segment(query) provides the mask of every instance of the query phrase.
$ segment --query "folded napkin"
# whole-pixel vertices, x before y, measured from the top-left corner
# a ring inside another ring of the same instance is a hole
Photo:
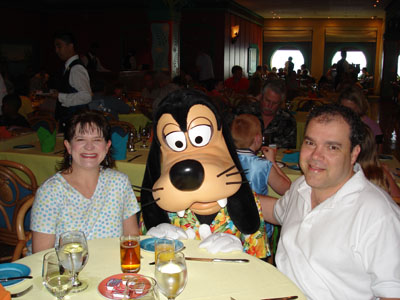
[[[294,163],[299,163],[299,156],[300,152],[293,152],[295,153],[285,154],[284,155],[282,159],[283,162]]]
[[[223,233],[214,233],[205,239],[199,244],[199,248],[206,248],[208,252],[214,254],[220,252],[224,252],[243,251],[242,243],[239,238],[231,234]]]
[[[10,292],[6,291],[2,285],[0,283],[0,300],[9,300],[11,299]]]
[[[0,126],[0,138],[8,138],[12,137],[12,133],[11,132],[7,130],[6,126]]]
[[[37,130],[37,134],[40,142],[42,152],[46,153],[54,151],[56,140],[56,131],[55,129],[53,133],[51,133],[46,129],[42,127],[41,127]]]
[[[113,132],[111,136],[112,146],[111,154],[114,159],[117,160],[122,160],[126,159],[127,146],[129,134],[127,133],[123,136],[121,136],[119,132]]]

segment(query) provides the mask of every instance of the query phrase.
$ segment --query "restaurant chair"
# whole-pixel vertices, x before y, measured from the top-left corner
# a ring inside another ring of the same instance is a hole
[[[14,247],[18,244],[17,227],[17,215],[20,209],[24,204],[31,197],[35,195],[37,188],[37,181],[32,171],[22,164],[16,162],[4,160],[0,160],[0,233],[0,244],[5,252],[1,255],[0,262],[9,261],[12,257],[12,252],[14,251]],[[26,216],[25,221],[25,227],[29,227],[29,216]]]
[[[37,131],[40,127],[46,128],[49,132],[53,133],[56,128],[57,130],[57,122],[53,116],[49,115],[31,115],[27,120],[33,130]]]
[[[32,239],[32,231],[25,231],[24,221],[29,210],[32,207],[35,196],[31,193],[18,211],[16,219],[16,228],[18,241],[13,253],[11,261],[15,261],[26,255],[28,251],[27,247],[28,241]]]

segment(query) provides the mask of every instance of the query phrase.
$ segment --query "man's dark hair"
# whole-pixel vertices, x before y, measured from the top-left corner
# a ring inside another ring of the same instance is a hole
[[[241,67],[237,65],[236,65],[232,67],[231,72],[233,74],[237,71],[242,70],[242,67]]]
[[[350,151],[352,151],[356,145],[361,145],[366,135],[364,124],[361,119],[354,111],[349,108],[336,104],[329,104],[316,107],[311,111],[307,119],[305,130],[306,131],[309,124],[311,120],[318,118],[318,122],[327,123],[339,117],[340,117],[349,125],[350,129],[350,134],[349,138],[351,143],[351,147]]]
[[[63,31],[60,31],[55,33],[53,38],[54,40],[59,39],[63,41],[68,44],[74,44],[74,48],[76,45],[76,41],[72,33]]]
[[[13,108],[16,111],[18,111],[20,108],[22,104],[20,97],[16,94],[9,94],[5,96],[4,96],[2,101],[3,105],[8,105],[8,106]]]

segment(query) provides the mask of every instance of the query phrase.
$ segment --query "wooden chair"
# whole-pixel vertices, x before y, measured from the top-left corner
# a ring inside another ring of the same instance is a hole
[[[20,209],[28,199],[34,195],[37,189],[37,181],[34,175],[30,169],[23,165],[12,161],[0,160],[0,214],[2,215],[3,223],[0,228],[0,243],[6,245],[14,247],[18,244],[17,229],[17,215]],[[4,255],[0,258],[0,262],[10,260],[13,256],[11,255]]]
[[[11,261],[15,261],[22,257],[26,256],[28,250],[26,246],[28,241],[32,239],[32,235],[31,231],[25,232],[24,224],[24,220],[28,210],[32,207],[35,196],[32,194],[28,196],[28,197],[24,203],[18,211],[16,219],[16,229],[18,241],[13,254]]]
[[[109,121],[111,128],[116,127],[122,128],[126,134],[127,133],[132,132],[136,137],[136,130],[133,124],[130,123],[125,121]]]
[[[48,130],[49,130],[49,132],[53,133],[56,128],[57,130],[57,121],[50,115],[32,115],[34,116],[30,116],[27,120],[33,130],[37,131],[40,127],[42,127]]]

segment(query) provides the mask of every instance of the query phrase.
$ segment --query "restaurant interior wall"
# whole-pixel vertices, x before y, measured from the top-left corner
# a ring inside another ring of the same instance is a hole
[[[374,93],[377,94],[379,93],[381,75],[382,60],[384,23],[382,19],[264,19],[263,34],[265,37],[265,32],[272,31],[270,32],[277,31],[283,32],[288,31],[294,32],[298,31],[304,33],[311,32],[311,41],[312,45],[311,56],[311,62],[309,66],[312,75],[318,79],[324,74],[325,66],[325,40],[327,30],[331,29],[347,31],[357,30],[361,32],[361,29],[370,29],[365,32],[366,37],[369,37],[371,30],[376,32],[376,44],[374,60]],[[287,38],[287,42],[293,42],[290,36],[282,37],[281,42],[286,42],[283,39]],[[310,37],[303,34],[304,38]],[[267,39],[265,42],[269,42]]]

